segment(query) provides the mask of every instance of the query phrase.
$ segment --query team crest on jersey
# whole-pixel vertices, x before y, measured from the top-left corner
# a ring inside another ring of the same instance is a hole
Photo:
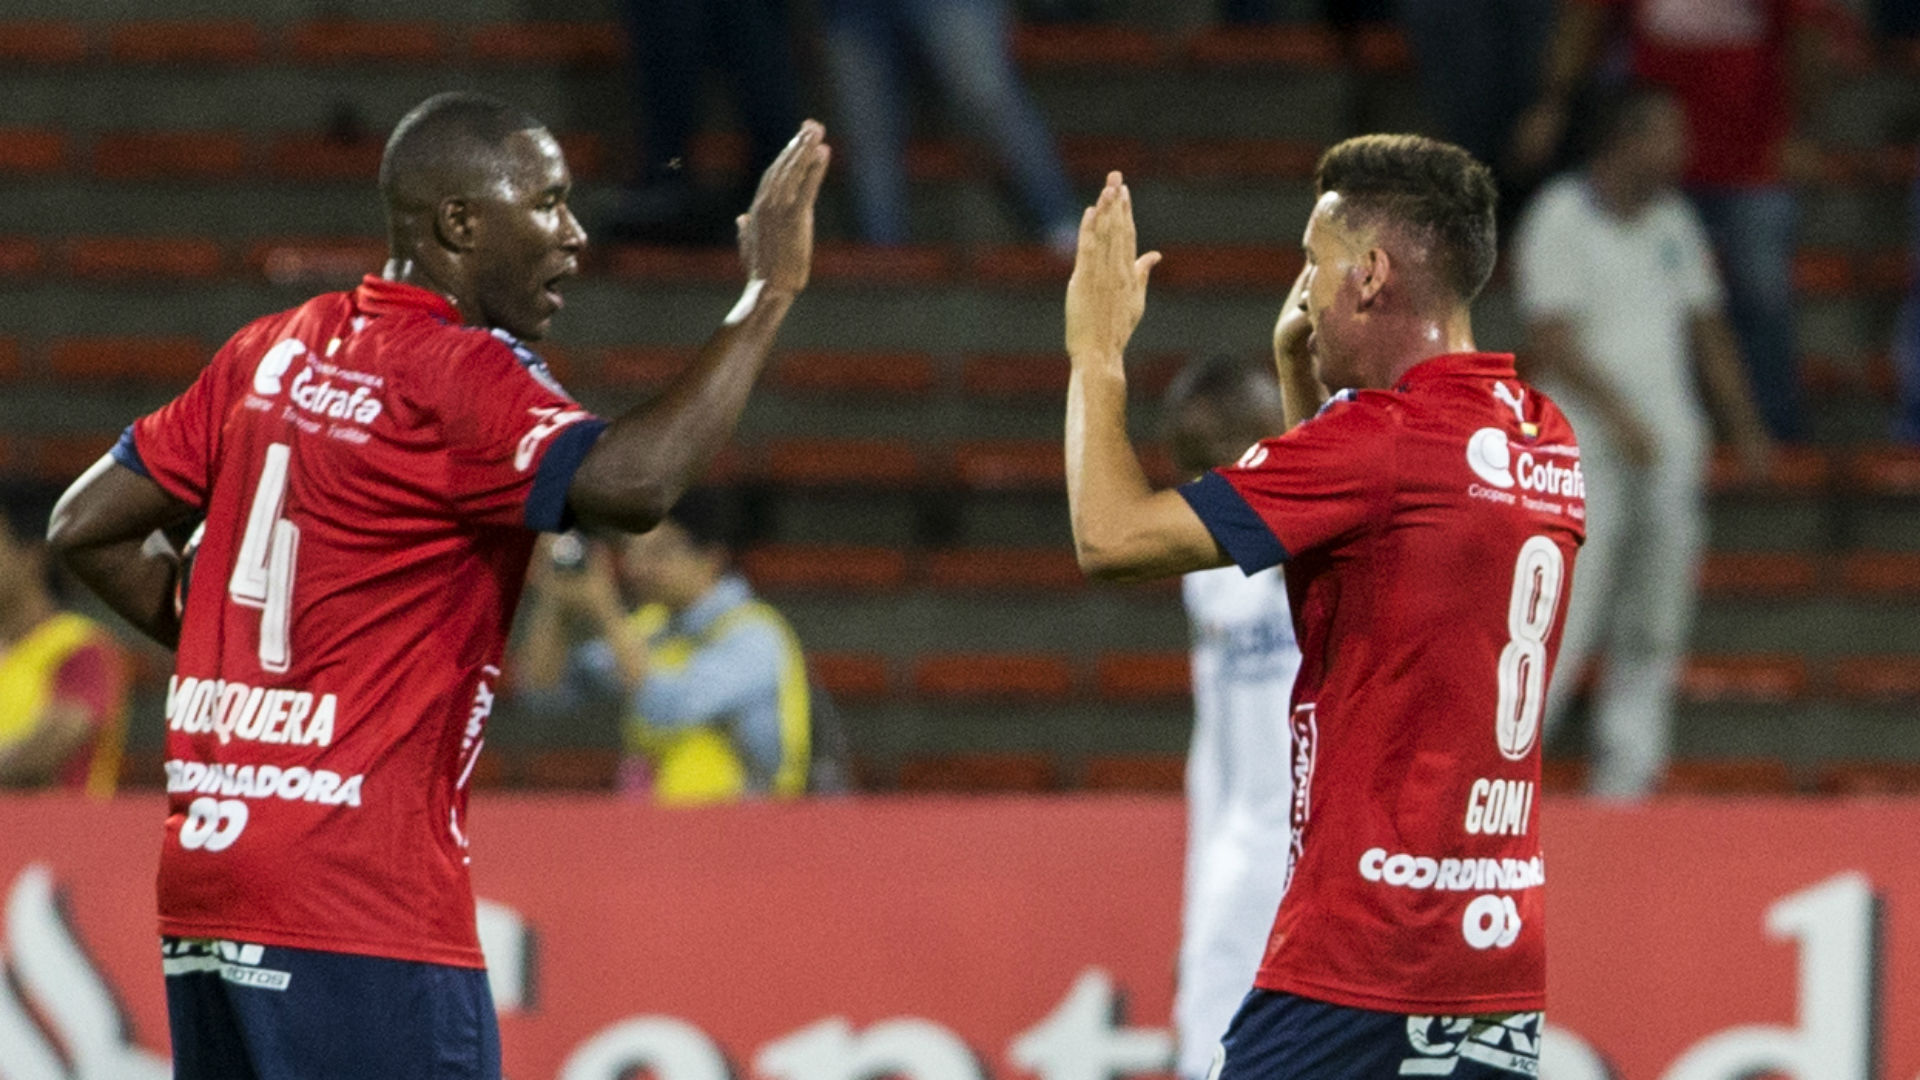
[[[507,331],[497,327],[490,330],[491,335],[508,347],[522,366],[534,379],[551,392],[571,397],[554,376],[544,359]]]

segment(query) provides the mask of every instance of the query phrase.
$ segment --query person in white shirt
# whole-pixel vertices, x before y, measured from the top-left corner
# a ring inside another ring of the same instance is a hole
[[[1697,563],[1704,533],[1703,487],[1712,433],[1697,386],[1704,388],[1748,471],[1758,479],[1768,472],[1771,448],[1737,355],[1705,229],[1677,188],[1687,154],[1684,118],[1674,98],[1665,90],[1630,86],[1603,110],[1588,168],[1550,181],[1523,216],[1515,248],[1517,293],[1526,325],[1525,374],[1554,397],[1578,432],[1590,514],[1547,712],[1549,733],[1565,715],[1590,654],[1603,650],[1607,659],[1592,705],[1593,792],[1633,799],[1657,788],[1669,754],[1673,696],[1695,608]]]
[[[1181,587],[1191,626],[1195,724],[1186,772],[1188,826],[1182,934],[1174,1012],[1180,1077],[1201,1080],[1208,1075],[1225,1030],[1254,981],[1284,888],[1291,834],[1290,694],[1300,659],[1283,579],[1278,567],[1248,577],[1232,566],[1186,574]],[[1214,355],[1190,363],[1170,385],[1163,413],[1163,435],[1176,467],[1188,477],[1236,460],[1260,439],[1280,434],[1286,426],[1274,370]]]

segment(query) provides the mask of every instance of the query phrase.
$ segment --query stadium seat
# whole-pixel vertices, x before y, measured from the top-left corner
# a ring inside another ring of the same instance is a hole
[[[1776,758],[1748,759],[1680,759],[1671,761],[1660,786],[1661,793],[1671,795],[1782,795],[1794,792],[1793,775],[1786,762]]]
[[[1143,30],[1115,24],[1078,23],[1046,25],[1023,25],[1016,28],[1012,37],[1013,53],[1018,64],[1027,69],[1056,69],[1101,67],[1135,71],[1160,66],[1167,56],[1160,39]]]
[[[0,175],[11,176],[36,175],[57,173],[65,167],[67,159],[67,136],[61,131],[32,128],[9,127],[0,129]]]
[[[922,353],[900,352],[860,352],[813,350],[786,352],[775,364],[772,383],[786,393],[892,397],[913,397],[930,393],[938,383],[937,370],[932,358]]]
[[[380,272],[387,255],[386,243],[374,237],[286,237],[258,241],[249,246],[243,260],[248,268],[273,285],[345,288],[357,284],[363,275]]]
[[[1404,72],[1412,70],[1414,62],[1411,46],[1398,26],[1378,22],[1360,26],[1355,32],[1353,53],[1355,61],[1364,70],[1372,72]]]
[[[918,757],[904,761],[898,771],[898,788],[904,792],[931,793],[986,793],[1037,792],[1051,790],[1057,786],[1057,771],[1052,758],[1039,754],[1007,753],[980,753]]]
[[[68,484],[96,462],[117,440],[119,431],[108,433],[62,435],[15,439],[16,448],[25,447],[25,456],[31,458],[30,472],[41,480],[60,485]]]
[[[1084,790],[1166,793],[1180,793],[1184,790],[1185,758],[1180,755],[1117,755],[1090,757],[1081,771],[1079,786]]]
[[[576,179],[583,177],[596,178],[602,175],[606,169],[608,157],[604,143],[599,135],[589,132],[558,132],[555,137],[565,156],[570,171]]]
[[[1102,701],[1125,702],[1148,700],[1187,699],[1191,694],[1190,657],[1183,649],[1149,652],[1112,652],[1101,655],[1095,665],[1095,689]]]
[[[38,274],[44,262],[40,243],[32,238],[20,237],[0,237],[0,277],[23,277]]]
[[[87,59],[89,51],[88,35],[83,24],[76,22],[48,20],[0,20],[0,63],[30,65],[61,65],[79,63]]]
[[[9,338],[0,338],[0,382],[10,382],[20,377],[21,371],[20,347],[16,340]]]
[[[1311,180],[1323,149],[1318,144],[1293,140],[1256,139],[1195,139],[1178,142],[1168,152],[1168,170],[1174,175],[1189,179]]]
[[[1874,704],[1906,704],[1920,701],[1920,656],[1899,655],[1845,657],[1835,662],[1833,677],[1833,688],[1836,695],[1845,700]]]
[[[955,477],[962,486],[973,490],[998,492],[1065,491],[1065,467],[1062,449],[1057,441],[1039,440],[991,440],[961,443],[952,449],[952,464]]]
[[[974,254],[969,264],[968,271],[977,281],[990,286],[1019,289],[1061,286],[1071,272],[1072,261],[1041,245],[1010,245],[984,248]]]
[[[615,65],[626,57],[627,36],[618,24],[609,22],[583,22],[533,21],[482,25],[474,28],[467,37],[467,57],[476,63],[540,66],[585,67]]]
[[[323,18],[296,24],[286,34],[286,48],[292,58],[300,63],[327,65],[346,64],[382,64],[415,65],[436,64],[446,60],[446,42],[441,24],[427,21],[363,21],[341,18]]]
[[[1541,789],[1544,793],[1556,795],[1574,795],[1583,793],[1586,789],[1589,767],[1586,760],[1577,758],[1543,758],[1541,769]]]
[[[1058,139],[1059,151],[1066,170],[1074,178],[1093,184],[1103,184],[1108,171],[1120,170],[1131,182],[1152,175],[1159,166],[1158,157],[1143,139],[1122,136],[1077,134],[1061,134]]]
[[[692,284],[738,284],[741,273],[738,253],[722,248],[686,248],[637,245],[613,245],[596,253],[589,248],[589,259],[616,277],[681,286]]]
[[[1082,588],[1086,583],[1073,552],[1062,548],[964,548],[932,551],[926,557],[924,571],[925,583],[936,589],[956,591],[1061,591]]]
[[[1856,552],[1848,555],[1842,561],[1840,574],[1843,586],[1851,594],[1873,597],[1911,597],[1920,594],[1920,552]]]
[[[1186,44],[1185,59],[1195,66],[1221,68],[1250,67],[1293,67],[1330,70],[1341,62],[1339,42],[1330,28],[1308,24],[1272,24],[1257,26],[1214,26],[1196,35]]]
[[[920,284],[942,282],[950,276],[953,266],[950,253],[944,249],[927,247],[881,247],[851,244],[824,243],[816,247],[812,267],[814,279],[836,283],[887,287],[905,284]]]
[[[769,592],[804,590],[870,592],[897,590],[905,585],[908,575],[908,559],[904,552],[889,548],[842,545],[806,545],[786,544],[757,547],[742,553],[740,567],[756,588]]]
[[[663,386],[692,363],[697,354],[694,349],[677,347],[622,346],[600,351],[597,382],[623,388],[654,388]]]
[[[1820,765],[1816,773],[1815,790],[1824,794],[1850,796],[1913,795],[1920,794],[1920,762],[1906,761],[1830,761]]]
[[[55,378],[79,380],[128,380],[147,379],[183,385],[198,375],[212,356],[197,339],[185,337],[89,337],[57,339],[48,350],[48,370]]]
[[[1810,594],[1819,582],[1819,567],[1810,556],[1793,553],[1751,552],[1711,552],[1702,561],[1699,577],[1702,592],[1709,596],[1723,597],[1778,598],[1800,597]]]
[[[612,789],[619,769],[620,751],[610,747],[571,747],[538,750],[526,754],[520,780],[526,787],[540,789],[583,790],[603,791]]]
[[[808,652],[807,665],[812,676],[834,699],[845,702],[870,702],[888,698],[893,693],[887,660],[878,654],[831,652]]]
[[[520,761],[516,756],[489,748],[483,747],[469,776],[468,786],[473,789],[495,789],[513,786],[516,779],[514,773]]]
[[[92,279],[206,280],[220,275],[225,258],[218,243],[205,237],[143,237],[87,237],[70,240],[65,251],[67,269],[74,277]]]
[[[1709,488],[1714,494],[1745,493],[1810,496],[1824,493],[1832,471],[1826,454],[1817,448],[1784,446],[1777,449],[1773,460],[1771,473],[1763,483],[1755,484],[1747,475],[1742,463],[1732,451],[1724,448],[1716,451],[1710,465]]]
[[[248,144],[242,133],[230,131],[156,131],[152,132],[114,132],[98,134],[93,143],[92,168],[100,178],[117,181],[186,180],[229,180],[245,178],[248,168]]]
[[[980,172],[979,151],[961,140],[950,138],[924,138],[910,139],[903,152],[903,164],[908,179],[918,182],[949,181],[961,179]]]
[[[1064,401],[1070,374],[1070,365],[1065,356],[1057,353],[1022,353],[969,356],[962,362],[961,386],[964,393],[985,399],[1041,398]]]
[[[1013,700],[1040,702],[1062,702],[1072,697],[1074,680],[1071,664],[1064,655],[991,653],[961,653],[924,656],[914,665],[913,680],[915,692],[924,698],[958,702],[972,700],[988,701]]]
[[[148,20],[115,24],[108,29],[108,56],[116,64],[239,65],[258,62],[266,52],[264,36],[256,23],[250,20]]]
[[[1692,703],[1718,703],[1783,704],[1801,700],[1808,691],[1810,680],[1806,659],[1792,654],[1689,656],[1681,677],[1681,697]]]
[[[1904,249],[1882,249],[1861,256],[1857,270],[1860,287],[1869,293],[1899,295],[1907,289],[1912,277],[1913,256]]]
[[[1847,461],[1847,479],[1850,487],[1858,493],[1878,496],[1907,498],[1920,495],[1920,448],[1890,446],[1859,450]]]
[[[901,490],[916,487],[923,477],[919,445],[907,440],[861,440],[797,439],[775,442],[742,451],[759,465],[762,477],[772,484],[806,488],[821,488]]]
[[[1253,246],[1211,246],[1168,244],[1161,247],[1164,258],[1154,275],[1154,284],[1176,289],[1201,290],[1278,290],[1276,297],[1282,295],[1298,275],[1303,264],[1303,257],[1297,248]]]
[[[1803,248],[1795,253],[1793,264],[1793,277],[1796,291],[1804,296],[1829,297],[1845,295],[1857,286],[1853,258],[1847,252],[1828,250]]]
[[[346,140],[328,135],[298,133],[276,135],[265,149],[268,175],[279,179],[301,181],[326,181],[349,180],[371,182],[376,179],[384,144],[373,138]]]

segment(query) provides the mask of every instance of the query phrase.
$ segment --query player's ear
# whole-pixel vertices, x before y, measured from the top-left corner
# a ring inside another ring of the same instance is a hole
[[[1359,293],[1359,306],[1364,308],[1373,304],[1384,290],[1393,270],[1392,260],[1384,248],[1376,246],[1368,249],[1358,262],[1360,274]]]
[[[473,207],[465,198],[445,198],[437,205],[434,220],[435,239],[444,247],[461,253],[474,247],[477,224]]]

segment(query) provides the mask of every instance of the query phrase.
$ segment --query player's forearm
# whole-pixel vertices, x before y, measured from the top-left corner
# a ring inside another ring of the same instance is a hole
[[[1083,571],[1096,578],[1122,577],[1133,569],[1125,529],[1130,509],[1153,493],[1127,435],[1125,419],[1126,384],[1116,362],[1110,370],[1092,370],[1077,364],[1069,382],[1065,442],[1067,490],[1077,558]]]
[[[1313,373],[1310,361],[1283,364],[1280,369],[1280,386],[1286,429],[1290,430],[1316,415],[1325,404],[1329,396],[1327,390]]]
[[[575,475],[569,489],[569,504],[582,521],[642,533],[657,524],[730,438],[795,296],[792,292],[776,292],[753,283],[726,322],[712,335],[693,366],[676,379],[661,396],[622,415],[606,429]]]
[[[174,606],[180,564],[175,559],[141,540],[127,540],[59,549],[63,565],[111,609],[144,634],[170,650],[179,646],[180,620]]]
[[[191,517],[192,509],[171,497],[153,481],[104,456],[69,488],[53,510],[47,538],[50,550],[70,572],[134,627],[168,648],[178,647],[179,619],[175,609],[176,585],[181,567],[170,545],[155,536],[156,531]]]

